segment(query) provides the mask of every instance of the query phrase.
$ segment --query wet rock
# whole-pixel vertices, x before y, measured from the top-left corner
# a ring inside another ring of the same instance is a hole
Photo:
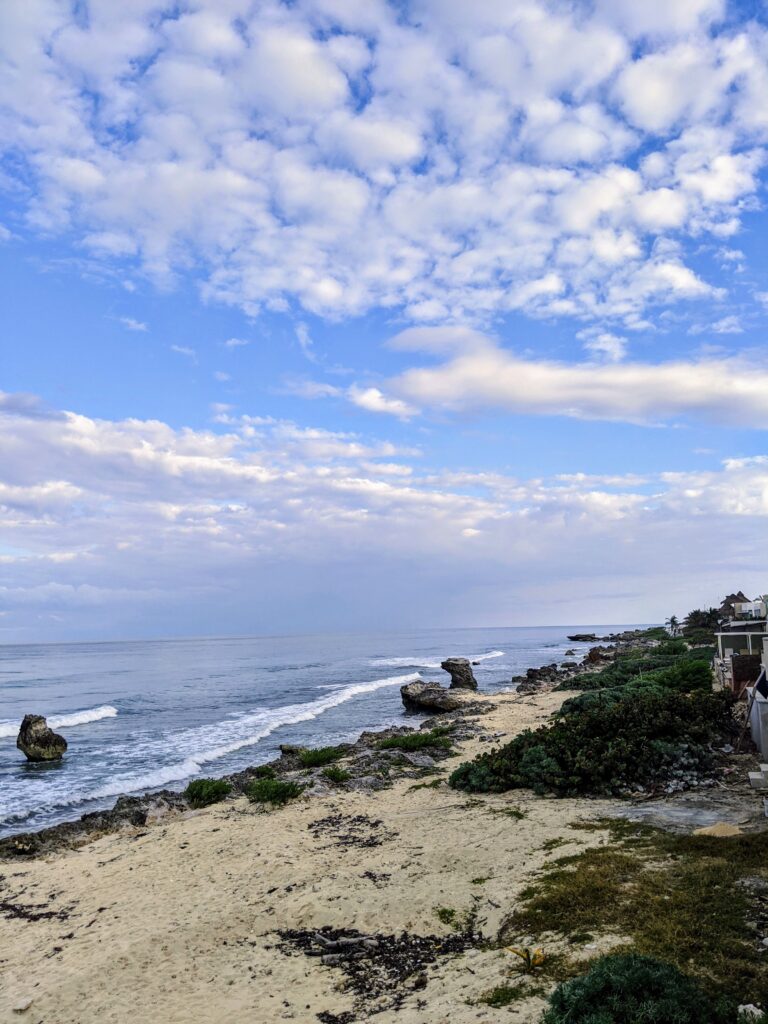
[[[599,639],[595,633],[586,633],[584,634],[578,634],[568,635],[567,639],[573,642],[595,642]]]
[[[413,682],[401,687],[401,698],[407,710],[415,711],[446,712],[457,710],[462,704],[462,699],[437,683]]]
[[[67,743],[64,737],[54,732],[48,727],[45,717],[37,715],[24,715],[17,739],[16,745],[26,756],[28,760],[35,762],[45,762],[59,760],[67,749]]]
[[[459,688],[477,690],[478,685],[473,673],[469,660],[465,658],[449,658],[441,663],[441,667],[450,674],[451,678],[450,688],[454,689]]]

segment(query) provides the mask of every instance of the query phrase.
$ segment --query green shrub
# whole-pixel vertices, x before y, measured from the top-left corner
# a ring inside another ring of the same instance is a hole
[[[302,766],[306,768],[310,768],[321,767],[332,763],[338,760],[345,755],[347,748],[340,746],[328,746],[324,747],[302,750],[299,754],[299,760]]]
[[[322,776],[334,785],[340,785],[346,783],[351,777],[351,773],[336,765],[332,765],[323,769]]]
[[[267,764],[256,766],[253,770],[254,777],[258,779],[272,779],[276,778],[275,768]]]
[[[580,696],[566,700],[557,713],[559,716],[577,713],[585,709],[615,703],[624,699],[634,699],[641,693],[654,692],[659,695],[672,690],[683,693],[698,691],[707,692],[712,690],[712,673],[708,662],[699,660],[683,660],[668,668],[659,669],[633,678],[624,685],[584,691]]]
[[[684,666],[690,663],[701,663],[708,669],[708,665],[714,655],[714,649],[706,648],[699,648],[676,653],[669,652],[664,648],[681,641],[672,641],[670,645],[661,645],[655,652],[648,654],[623,656],[599,672],[587,672],[571,678],[558,685],[555,690],[571,690],[576,689],[584,691],[621,686],[638,678],[651,678],[658,670],[667,669],[683,670]],[[708,675],[706,684],[702,683],[702,689],[711,686],[711,675]],[[697,669],[700,679],[704,678],[704,669]],[[694,688],[688,685],[679,688]]]
[[[304,786],[294,782],[284,781],[268,778],[263,778],[251,782],[245,791],[249,800],[258,803],[268,803],[274,806],[282,806],[292,799],[297,798],[304,790]]]
[[[202,778],[191,781],[186,788],[183,794],[193,808],[201,808],[223,800],[232,790],[231,783],[223,779]]]
[[[383,749],[398,749],[413,752],[432,747],[451,749],[451,743],[448,737],[452,729],[446,727],[438,727],[432,730],[423,732],[417,732],[390,737],[379,742],[379,747]]]
[[[652,958],[635,954],[613,954],[597,960],[587,973],[562,983],[550,996],[550,1007],[542,1019],[542,1024],[635,1024],[723,1024],[733,1020],[734,1008],[712,1002],[695,982],[671,965]]]
[[[710,769],[713,757],[705,745],[731,727],[731,698],[723,693],[697,693],[694,697],[663,689],[640,689],[614,699],[595,701],[575,712],[556,719],[553,725],[525,731],[503,747],[488,751],[459,766],[448,779],[452,787],[477,792],[500,792],[519,787],[533,788],[538,793],[550,791],[560,795],[590,794],[609,795],[625,792],[635,784],[646,786],[664,781],[678,767],[699,771]]]

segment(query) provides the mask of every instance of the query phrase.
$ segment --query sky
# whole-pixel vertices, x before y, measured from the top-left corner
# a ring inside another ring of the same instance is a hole
[[[742,588],[750,597],[768,590],[768,257],[765,189],[768,130],[768,5],[762,0],[398,0],[176,0],[27,0],[0,6],[0,642],[659,621]]]

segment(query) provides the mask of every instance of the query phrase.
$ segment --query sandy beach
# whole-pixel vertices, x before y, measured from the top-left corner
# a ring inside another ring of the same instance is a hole
[[[2,863],[0,931],[3,1019],[49,1024],[154,1021],[170,1024],[333,1020],[352,1021],[389,1001],[369,1002],[344,989],[344,973],[296,950],[279,949],[279,931],[289,929],[352,928],[366,934],[452,935],[452,927],[438,916],[439,908],[475,914],[482,935],[493,937],[521,891],[548,859],[606,841],[602,831],[569,830],[570,823],[604,815],[609,801],[541,798],[528,791],[478,798],[442,786],[416,788],[411,778],[382,791],[302,798],[281,809],[264,811],[242,798],[99,838],[77,849],[37,860]],[[508,980],[513,957],[503,951],[468,948],[463,954],[440,957],[426,968],[426,984],[405,996],[400,1007],[377,1013],[380,1024],[492,1020],[500,1011],[473,1002],[487,990]],[[477,698],[495,705],[480,721],[485,732],[510,735],[546,720],[568,694],[545,693],[524,697],[511,693]],[[514,1021],[536,1021],[544,1003],[531,997],[506,1010]],[[441,765],[448,769],[488,745],[477,738],[461,745],[457,756]],[[8,915],[10,905],[31,909],[26,919]]]

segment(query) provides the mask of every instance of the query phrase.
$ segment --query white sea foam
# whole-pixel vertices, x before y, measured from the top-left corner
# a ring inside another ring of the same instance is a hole
[[[410,657],[401,657],[377,659],[371,661],[370,664],[375,667],[400,667],[417,666],[421,668],[436,669],[441,668],[441,661],[429,661],[421,659],[418,655]],[[470,662],[480,662],[501,657],[506,653],[503,651],[495,650],[488,653],[477,655],[468,655],[466,656]]]
[[[52,716],[47,719],[48,725],[52,728],[68,728],[86,724],[117,716],[118,712],[116,708],[110,705],[103,705],[93,708],[69,713],[64,715]],[[2,720],[0,724],[0,738],[16,737],[21,723],[17,720]]]
[[[109,756],[118,764],[121,754],[141,761],[143,766],[134,771],[112,776],[106,785],[56,794],[55,800],[36,806],[35,810],[77,805],[92,800],[100,800],[128,793],[136,793],[157,788],[192,777],[200,772],[204,766],[248,746],[253,746],[280,727],[313,720],[325,712],[354,698],[384,688],[421,680],[419,672],[345,686],[310,702],[261,710],[168,735],[160,743],[156,740],[134,745],[129,748],[113,748]],[[149,770],[144,766],[170,748],[178,757],[169,764]],[[30,816],[34,811],[14,812],[14,808],[0,804],[0,822],[13,815],[15,821]]]

